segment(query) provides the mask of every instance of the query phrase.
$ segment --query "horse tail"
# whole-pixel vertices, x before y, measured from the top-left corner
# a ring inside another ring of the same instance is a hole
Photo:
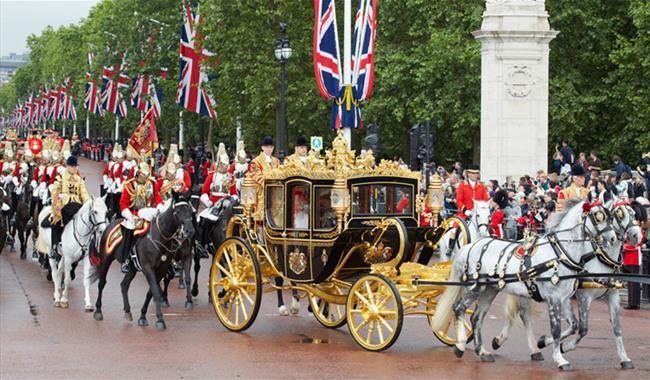
[[[521,305],[520,301],[520,297],[511,294],[507,294],[505,303],[504,308],[504,312],[505,316],[511,325],[518,327],[523,327],[523,322],[520,317]]]
[[[463,288],[460,286],[447,286],[438,301],[432,321],[431,326],[432,330],[435,331],[443,330],[444,328],[453,316],[453,308],[455,304],[460,298],[462,295]],[[450,282],[458,282],[460,279],[460,275],[459,271],[454,264],[451,271]]]
[[[38,237],[36,245],[36,249],[42,254],[47,255],[49,252],[49,248],[46,243],[44,239],[45,239],[45,230],[42,226],[43,221],[49,214],[51,207],[48,206],[43,208],[43,209],[38,216]]]

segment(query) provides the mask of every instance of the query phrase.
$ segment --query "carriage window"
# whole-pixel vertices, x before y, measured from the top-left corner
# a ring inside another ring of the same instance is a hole
[[[314,221],[315,229],[330,229],[337,225],[337,221],[336,214],[332,208],[330,199],[331,189],[329,188],[317,188],[316,193],[316,211],[314,215]]]
[[[266,213],[268,225],[272,228],[280,228],[280,229],[284,227],[283,220],[283,188],[280,186],[267,186],[267,192],[266,207],[267,211]]]
[[[353,205],[353,215],[411,215],[413,206],[412,194],[413,190],[411,186],[396,185],[390,184],[371,184],[365,185],[354,186],[352,195]]]
[[[287,203],[287,209],[290,215],[288,228],[299,229],[310,229],[310,188],[308,184],[293,184],[287,187],[287,194],[288,198]]]

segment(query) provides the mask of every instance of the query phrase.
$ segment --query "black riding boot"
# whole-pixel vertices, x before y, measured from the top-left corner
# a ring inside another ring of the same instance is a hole
[[[61,257],[59,251],[59,244],[61,240],[61,236],[63,231],[63,227],[57,224],[53,224],[51,228],[51,249],[49,257],[54,259],[58,262]]]
[[[29,219],[28,226],[30,227],[36,222],[34,217],[34,213],[36,209],[37,203],[40,202],[38,198],[32,196],[32,199],[30,204]]]
[[[128,229],[122,226],[122,233],[123,237],[122,244],[122,254],[123,262],[121,266],[121,272],[127,274],[130,270],[130,252],[133,241],[133,230]]]

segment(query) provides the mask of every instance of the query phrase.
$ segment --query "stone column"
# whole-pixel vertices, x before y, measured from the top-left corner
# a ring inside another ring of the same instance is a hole
[[[502,183],[507,175],[517,178],[525,174],[534,175],[538,169],[548,170],[548,85],[549,43],[559,33],[550,29],[544,0],[487,0],[481,30],[472,33],[481,43],[482,68],[481,75],[481,180],[497,179]]]

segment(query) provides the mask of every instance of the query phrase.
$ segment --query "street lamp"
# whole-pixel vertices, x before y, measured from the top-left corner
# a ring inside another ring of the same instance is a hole
[[[286,90],[286,63],[293,53],[290,45],[289,38],[286,32],[287,24],[285,23],[280,23],[280,37],[278,38],[275,50],[275,57],[280,61],[281,69],[280,98],[278,121],[276,133],[278,141],[279,155],[280,160],[283,160],[287,151],[286,118],[285,92]]]

